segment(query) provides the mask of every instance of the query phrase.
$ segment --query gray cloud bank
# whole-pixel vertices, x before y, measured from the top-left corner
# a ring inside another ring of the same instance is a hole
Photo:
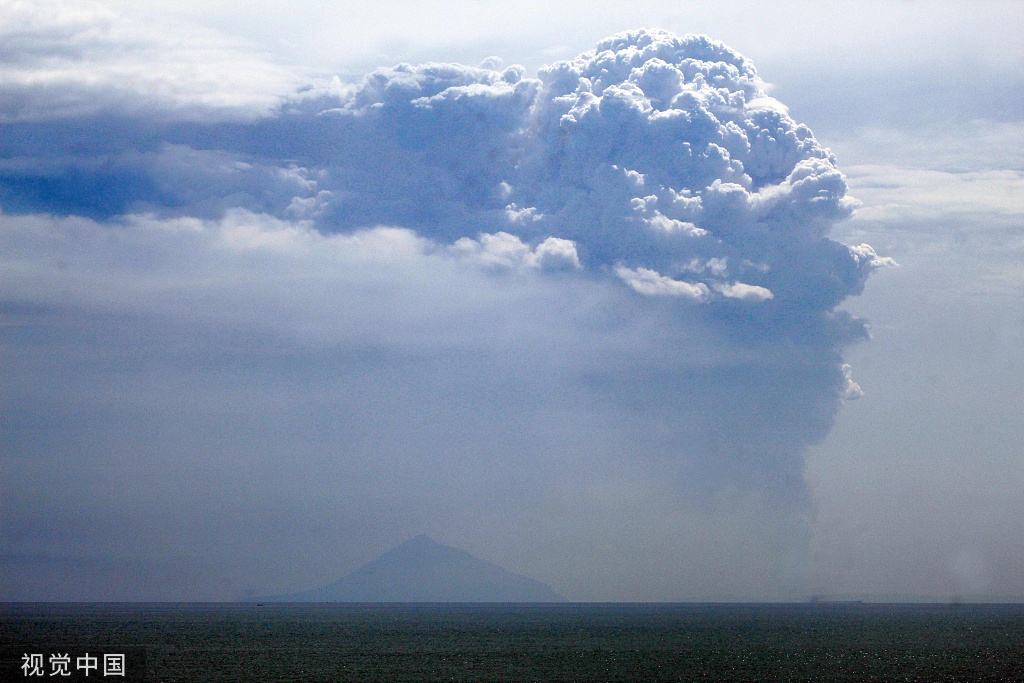
[[[0,282],[6,379],[3,390],[5,598],[223,598],[249,587],[285,593],[326,582],[409,536],[423,532],[549,583],[572,599],[778,598],[799,595],[806,575],[809,499],[803,476],[805,449],[826,435],[841,401],[861,395],[841,352],[866,334],[865,323],[835,309],[887,260],[865,244],[849,247],[826,236],[856,208],[834,157],[767,92],[750,61],[713,39],[646,30],[616,35],[573,60],[552,64],[529,79],[521,67],[404,64],[375,71],[355,85],[323,80],[246,114],[192,97],[188,110],[149,98],[157,118],[116,107],[50,104],[6,112],[0,144]]]

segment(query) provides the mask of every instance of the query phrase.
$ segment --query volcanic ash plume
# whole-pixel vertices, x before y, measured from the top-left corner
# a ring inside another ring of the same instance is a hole
[[[835,158],[771,96],[749,60],[708,37],[641,30],[604,39],[595,49],[526,77],[524,68],[429,63],[380,69],[352,85],[316,83],[288,97],[278,110],[242,120],[214,112],[154,128],[147,118],[113,111],[78,122],[34,122],[54,136],[75,135],[76,156],[68,157],[42,135],[23,138],[16,162],[2,166],[4,289],[14,304],[56,311],[38,333],[62,340],[65,375],[47,390],[55,345],[29,345],[12,379],[7,399],[81,439],[58,443],[12,425],[8,440],[23,451],[89,449],[112,486],[138,491],[140,480],[172,510],[178,489],[210,502],[146,527],[156,549],[197,534],[238,575],[250,566],[245,554],[294,546],[293,557],[362,542],[388,547],[407,535],[449,528],[448,541],[494,557],[535,557],[529,571],[573,598],[628,599],[796,596],[806,559],[808,496],[802,454],[828,432],[840,403],[862,394],[841,351],[867,332],[864,324],[835,308],[860,291],[872,269],[892,263],[866,245],[848,246],[829,239],[830,228],[855,210]],[[67,481],[78,519],[100,519],[106,497]],[[299,580],[282,568],[272,593],[300,589]],[[167,381],[116,370],[135,361]],[[194,474],[212,467],[230,486]],[[81,135],[81,130],[109,131],[114,120],[120,135]],[[335,521],[300,533],[309,518]],[[228,520],[252,526],[246,537]]]
[[[833,223],[850,216],[855,206],[833,156],[768,93],[750,60],[708,37],[643,30],[613,36],[577,58],[542,68],[537,79],[525,78],[521,66],[500,70],[445,64],[403,65],[374,72],[328,107],[311,92],[293,103],[296,118],[315,110],[317,134],[337,140],[320,189],[331,193],[318,224],[322,230],[349,231],[374,223],[402,225],[451,248],[452,252],[495,268],[529,265],[541,270],[575,273],[577,279],[612,280],[632,293],[631,307],[665,319],[646,344],[658,345],[657,360],[640,347],[604,367],[588,368],[591,381],[642,412],[646,420],[663,413],[678,431],[672,447],[684,461],[699,460],[721,483],[743,481],[800,490],[801,454],[807,445],[825,434],[837,405],[853,384],[839,357],[843,346],[866,335],[864,324],[834,309],[846,297],[859,293],[872,269],[889,263],[867,245],[849,247],[827,238]],[[696,350],[693,335],[709,335]],[[673,349],[670,336],[679,333],[680,345]]]

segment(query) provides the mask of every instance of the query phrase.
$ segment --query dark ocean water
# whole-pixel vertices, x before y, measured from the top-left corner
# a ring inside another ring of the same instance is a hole
[[[1024,605],[733,604],[244,604],[106,604],[0,604],[0,675],[3,681],[243,681],[256,683],[280,681],[1024,681]],[[103,655],[123,655],[125,676],[103,675]],[[70,676],[53,676],[51,656],[68,654]],[[25,655],[40,654],[42,676],[26,676]],[[77,664],[90,665],[89,653],[98,667],[86,678]]]

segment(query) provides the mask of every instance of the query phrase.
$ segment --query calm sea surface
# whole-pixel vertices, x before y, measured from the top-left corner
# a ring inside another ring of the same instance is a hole
[[[189,681],[646,681],[1024,681],[1024,605],[727,604],[265,604],[4,604],[0,605],[0,681]],[[117,670],[119,654],[125,675],[104,674],[104,663]]]

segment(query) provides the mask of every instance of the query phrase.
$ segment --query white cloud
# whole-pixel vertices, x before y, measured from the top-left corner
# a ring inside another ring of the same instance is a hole
[[[680,268],[684,271],[700,274],[707,272],[716,277],[723,277],[727,275],[728,271],[728,258],[713,258],[702,261],[696,258],[689,260],[691,261]]]
[[[573,241],[550,237],[532,248],[517,236],[504,232],[499,232],[494,234],[480,234],[477,239],[461,238],[451,246],[450,252],[488,267],[504,269],[532,268],[548,271],[569,270],[582,268]]]
[[[514,204],[506,205],[506,215],[509,221],[514,224],[524,224],[542,219],[544,214],[538,214],[535,207],[525,207],[521,209]]]
[[[879,268],[885,268],[898,267],[899,264],[892,258],[879,256],[869,244],[862,244],[854,246],[848,246],[849,251],[862,269],[871,270]]]
[[[556,286],[554,281],[544,285],[544,274],[580,269],[573,243],[550,237],[532,248],[510,234],[480,235],[480,241],[465,239],[445,248],[405,228],[379,227],[344,235],[324,235],[307,220],[287,220],[234,208],[219,219],[161,218],[151,215],[131,215],[109,224],[87,219],[0,215],[0,283],[8,301],[24,305],[77,309],[100,315],[126,313],[276,334],[313,344],[354,343],[363,339],[404,346],[477,344],[482,341],[464,329],[491,302],[559,296],[557,288],[541,296],[537,291]],[[487,275],[495,269],[520,273],[517,285]],[[500,335],[492,328],[487,342],[518,333],[513,326]]]
[[[769,289],[762,287],[750,285],[740,282],[735,282],[730,284],[719,283],[714,286],[717,291],[727,298],[733,298],[745,301],[759,302],[774,298],[773,294]]]
[[[645,268],[631,269],[620,265],[615,268],[616,274],[633,289],[642,294],[650,296],[663,296],[680,297],[700,302],[706,301],[709,296],[709,288],[703,283],[694,283],[672,279],[662,275],[653,270]]]
[[[134,16],[109,4],[87,0],[71,4],[57,0],[26,2],[7,0],[0,5],[0,90],[0,121],[33,121],[95,114],[152,115],[169,108],[179,117],[202,119],[264,115],[300,82],[293,72],[265,58],[237,39],[163,15]]]
[[[961,172],[899,166],[860,165],[847,168],[852,189],[865,204],[857,211],[856,220],[865,221],[905,222],[909,220],[947,220],[954,215],[984,215],[1000,224],[1010,221],[1019,221],[1024,215],[1024,171],[1009,169],[993,169]]]
[[[747,102],[745,106],[749,110],[765,109],[788,115],[789,109],[784,104],[772,97],[766,96],[755,98]]]
[[[861,398],[864,394],[862,388],[852,379],[852,366],[848,364],[842,364],[842,371],[845,384],[841,391],[843,398],[847,400],[855,400]]]
[[[572,241],[553,237],[549,237],[538,245],[531,256],[530,265],[548,271],[579,269],[581,266],[575,246]]]

